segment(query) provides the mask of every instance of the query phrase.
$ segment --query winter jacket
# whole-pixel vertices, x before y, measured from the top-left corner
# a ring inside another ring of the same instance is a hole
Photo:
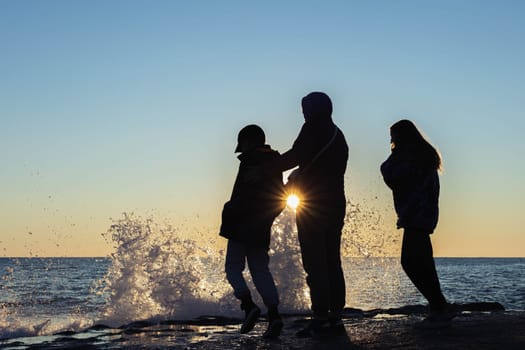
[[[439,177],[436,169],[428,166],[420,166],[407,151],[403,153],[392,153],[386,161],[381,166],[381,172],[385,182],[392,190],[395,210],[398,217],[397,228],[405,228],[420,229],[432,233],[437,225],[439,213],[438,202],[440,188]]]
[[[299,166],[301,198],[316,212],[322,211],[333,212],[333,207],[344,210],[346,203],[344,188],[344,176],[346,169],[348,157],[348,146],[342,131],[337,128],[330,118],[319,120],[306,120],[301,129],[299,134],[290,150],[282,155],[280,161],[280,169],[284,170]],[[312,162],[316,155],[330,142],[336,129],[337,133],[334,140],[320,156]]]
[[[278,171],[267,173],[256,182],[249,180],[246,174],[252,172],[264,163],[276,160],[279,156],[278,152],[266,145],[237,156],[240,161],[239,170],[234,185],[230,201],[225,204],[222,214],[222,222],[220,230],[220,236],[238,241],[248,246],[269,247],[271,228],[274,220],[284,208],[285,202],[282,178],[282,173]]]

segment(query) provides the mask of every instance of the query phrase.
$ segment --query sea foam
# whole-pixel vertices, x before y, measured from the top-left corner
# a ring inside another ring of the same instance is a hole
[[[212,236],[208,233],[196,234],[192,231],[191,238],[187,238],[189,234],[174,226],[132,214],[123,214],[123,217],[115,221],[106,234],[106,238],[110,239],[115,245],[115,252],[111,255],[112,263],[97,292],[107,294],[107,303],[101,315],[103,321],[112,324],[144,319],[187,319],[203,315],[231,316],[240,312],[238,301],[233,297],[232,290],[225,278],[224,267],[224,250],[217,240],[223,240],[217,235]],[[276,221],[273,227],[271,250],[271,269],[277,286],[281,293],[281,310],[289,312],[305,311],[308,307],[308,291],[305,284],[305,276],[301,265],[293,214],[290,210],[286,210]],[[253,287],[249,274],[245,274],[248,284]]]
[[[184,226],[174,226],[149,217],[125,213],[114,222],[104,236],[116,247],[111,257],[112,264],[96,292],[107,294],[107,305],[101,313],[101,321],[111,324],[147,319],[187,319],[203,315],[240,316],[239,302],[233,297],[232,290],[225,278],[224,267],[224,239],[218,236],[216,232],[198,231],[185,232]],[[309,293],[301,260],[296,228],[294,210],[287,208],[276,219],[272,228],[272,237],[270,249],[270,267],[280,295],[280,309],[284,312],[292,313],[307,312],[309,308]],[[348,202],[341,251],[343,257],[353,256],[388,255],[397,238],[384,225],[383,217],[379,211]],[[256,301],[262,305],[249,276],[245,270],[245,275]]]

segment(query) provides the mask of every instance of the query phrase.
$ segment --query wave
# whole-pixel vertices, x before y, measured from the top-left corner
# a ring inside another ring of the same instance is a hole
[[[88,299],[101,298],[102,302],[91,303],[88,312],[80,305],[74,312],[50,315],[38,318],[15,311],[17,306],[51,303],[65,297],[59,295],[52,301],[40,300],[10,301],[12,305],[0,308],[0,338],[51,334],[66,331],[78,331],[100,323],[114,328],[138,320],[149,320],[155,322],[170,320],[188,320],[204,315],[214,315],[218,317],[229,317],[242,315],[238,302],[233,296],[232,290],[226,280],[224,270],[225,240],[209,230],[175,226],[165,221],[124,212],[121,218],[114,220],[104,236],[114,249],[107,272],[104,277],[95,281]],[[309,309],[309,292],[305,282],[305,275],[302,267],[293,211],[287,208],[276,220],[272,229],[271,258],[270,267],[280,294],[281,303],[280,308],[284,313],[306,313]],[[348,209],[342,241],[342,256],[355,256],[388,255],[392,246],[397,244],[397,237],[384,227],[383,217],[380,211],[348,202]],[[262,304],[257,294],[253,292],[255,301]],[[248,273],[248,284],[255,290]]]

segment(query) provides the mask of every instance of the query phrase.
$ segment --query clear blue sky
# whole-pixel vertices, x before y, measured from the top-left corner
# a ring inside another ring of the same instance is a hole
[[[525,127],[525,1],[230,1],[0,1],[0,6],[0,159],[2,166],[0,173],[0,255],[90,255],[110,252],[99,236],[121,212],[158,210],[169,216],[190,218],[198,214],[204,224],[217,225],[221,205],[229,195],[238,163],[233,153],[237,131],[247,123],[258,123],[265,129],[269,143],[282,152],[291,146],[302,123],[299,99],[312,90],[326,91],[334,101],[334,119],[347,136],[351,149],[347,194],[356,199],[379,195],[388,207],[390,197],[379,176],[378,168],[389,152],[388,126],[400,118],[413,119],[442,151],[446,172],[442,178],[441,221],[436,237],[437,255],[525,255],[524,185]]]

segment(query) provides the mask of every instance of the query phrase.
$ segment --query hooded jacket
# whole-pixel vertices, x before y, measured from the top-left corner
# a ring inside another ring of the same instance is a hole
[[[275,171],[267,173],[256,182],[248,180],[246,174],[256,167],[260,166],[264,163],[276,160],[279,156],[278,152],[266,145],[239,155],[240,164],[230,200],[224,205],[220,235],[226,238],[238,241],[248,246],[269,247],[271,228],[274,220],[284,208],[285,202],[281,171]]]
[[[336,211],[344,213],[346,202],[344,190],[344,176],[346,169],[348,157],[348,146],[342,131],[338,129],[334,140],[320,156],[312,162],[316,156],[331,140],[337,127],[330,116],[311,118],[305,117],[305,121],[291,149],[281,156],[279,167],[284,170],[299,166],[300,178],[300,194],[306,205],[313,209],[312,213],[333,213],[335,208],[342,209]]]
[[[386,183],[393,193],[394,207],[398,217],[397,228],[405,228],[420,229],[432,233],[437,225],[439,213],[438,202],[440,189],[439,178],[437,170],[429,166],[420,165],[409,152],[401,152],[396,154],[392,153],[386,161],[381,166],[381,172]]]

